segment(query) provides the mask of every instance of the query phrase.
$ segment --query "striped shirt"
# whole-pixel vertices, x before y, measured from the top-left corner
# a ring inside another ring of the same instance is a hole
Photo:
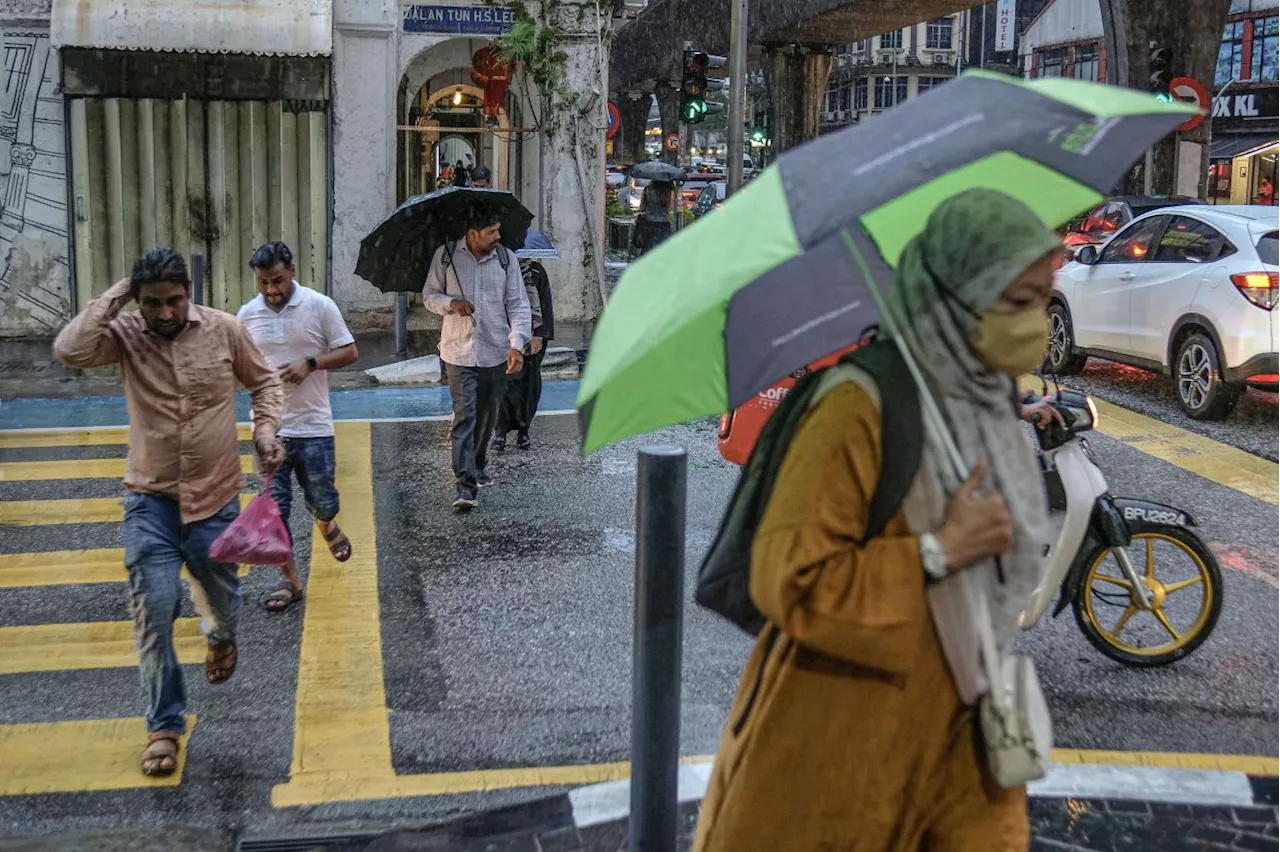
[[[444,317],[439,348],[441,361],[458,366],[491,367],[505,364],[509,349],[523,350],[531,339],[531,309],[518,261],[509,250],[501,246],[480,259],[474,258],[463,239],[436,250],[423,290],[424,302],[428,309]],[[471,318],[452,312],[451,301],[464,298],[476,308]],[[506,252],[509,261],[505,270],[498,252]],[[451,251],[451,261],[446,268],[444,256],[446,248]]]

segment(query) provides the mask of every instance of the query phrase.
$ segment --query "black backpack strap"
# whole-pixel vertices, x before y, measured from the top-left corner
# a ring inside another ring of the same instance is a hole
[[[510,252],[506,247],[499,244],[497,248],[500,260],[504,273],[509,270],[510,262]]]
[[[881,464],[875,489],[870,502],[863,543],[880,535],[901,507],[914,481],[920,465],[924,435],[924,428],[918,391],[909,369],[894,342],[882,339],[875,344],[856,350],[843,360],[856,366],[870,375],[879,391],[881,422]]]

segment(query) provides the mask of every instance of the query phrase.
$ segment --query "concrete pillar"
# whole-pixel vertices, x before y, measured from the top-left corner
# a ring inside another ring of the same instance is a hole
[[[565,55],[565,87],[552,94],[550,108],[542,119],[545,127],[543,179],[547,202],[547,217],[541,226],[559,250],[562,259],[546,263],[553,290],[557,318],[586,321],[597,317],[602,306],[601,285],[603,279],[605,128],[607,124],[607,36],[595,31],[595,16],[573,16],[573,5],[556,6],[544,10],[545,24],[556,25],[561,32],[560,48]]]
[[[389,309],[394,300],[354,274],[361,239],[388,214],[396,189],[394,120],[400,77],[396,64],[396,41],[399,23],[399,6],[390,0],[338,0],[334,4],[334,17],[333,172],[334,214],[332,228],[332,294],[353,325],[362,325],[356,313]]]
[[[823,51],[810,51],[791,45],[766,48],[764,67],[766,83],[769,92],[773,117],[773,150],[780,152],[817,136],[828,77],[833,63],[833,54]]]
[[[645,161],[647,157],[645,146],[645,132],[651,105],[651,96],[647,93],[633,99],[631,95],[623,95],[616,101],[621,119],[621,127],[617,139],[618,143],[617,154],[620,162],[627,165]]]
[[[681,99],[678,88],[658,82],[655,86],[654,93],[658,103],[662,130],[663,140],[669,133],[679,133],[679,118]],[[661,150],[661,159],[665,162],[676,165],[679,152],[672,152],[667,150],[664,145]]]

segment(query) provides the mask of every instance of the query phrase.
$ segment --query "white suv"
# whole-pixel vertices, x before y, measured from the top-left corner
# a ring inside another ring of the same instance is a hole
[[[1086,246],[1058,274],[1050,310],[1051,342],[1044,368],[1063,376],[1079,372],[1090,355],[1174,376],[1181,408],[1194,419],[1222,419],[1229,414],[1247,384],[1276,387],[1278,367],[1277,286],[1277,207],[1264,206],[1188,206],[1163,208],[1135,219],[1100,247]]]

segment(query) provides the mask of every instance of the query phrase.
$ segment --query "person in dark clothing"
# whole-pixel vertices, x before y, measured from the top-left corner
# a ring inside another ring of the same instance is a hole
[[[676,186],[668,181],[655,181],[650,182],[643,191],[639,213],[634,229],[632,243],[632,255],[637,256],[653,248],[671,234],[671,225],[669,217]]]
[[[524,451],[531,448],[529,430],[538,407],[542,388],[541,365],[546,353],[546,345],[554,338],[554,316],[549,278],[542,264],[533,259],[520,259],[520,265],[531,308],[533,336],[521,370],[509,377],[499,413],[492,446],[497,452],[505,451],[508,432],[517,431],[517,448]]]

